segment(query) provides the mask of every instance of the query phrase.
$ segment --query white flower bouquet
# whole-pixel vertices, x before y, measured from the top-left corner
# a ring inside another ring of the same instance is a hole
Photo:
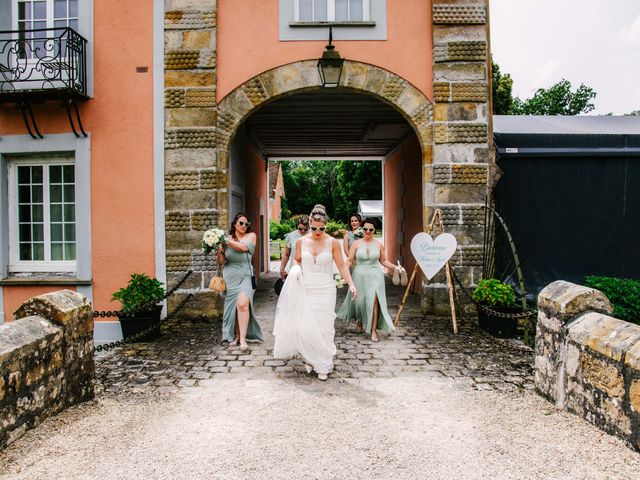
[[[341,274],[335,274],[334,277],[334,281],[337,288],[342,288],[346,285],[346,281],[344,279]]]
[[[353,233],[354,237],[358,239],[363,238],[364,234],[362,227],[357,227],[357,228],[353,230]]]
[[[228,239],[227,233],[223,230],[219,228],[215,227],[214,228],[207,230],[203,235],[201,243],[202,250],[204,254],[208,254],[215,251],[226,243]]]

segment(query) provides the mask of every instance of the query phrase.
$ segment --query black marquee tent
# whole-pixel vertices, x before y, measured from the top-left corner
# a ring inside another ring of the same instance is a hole
[[[520,258],[528,296],[535,295],[548,283],[560,279],[582,284],[585,275],[600,275],[640,279],[640,117],[598,116],[494,116],[494,136],[497,165],[503,173],[494,190],[495,208],[509,228]]]

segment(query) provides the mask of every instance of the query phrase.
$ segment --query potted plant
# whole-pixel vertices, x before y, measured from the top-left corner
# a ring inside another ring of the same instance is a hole
[[[500,313],[517,313],[522,311],[521,307],[515,304],[515,292],[511,286],[497,279],[492,278],[479,281],[472,295],[474,301],[481,305],[477,307],[479,324],[482,329],[497,337],[504,338],[512,338],[516,336],[518,322],[517,318],[507,318],[500,316],[492,311]],[[482,308],[482,306],[487,307],[487,309]]]
[[[153,327],[152,331],[144,338],[153,338],[158,336],[160,332],[160,318],[162,306],[159,302],[165,297],[165,290],[161,282],[144,274],[132,274],[127,286],[112,294],[112,300],[119,300],[122,306],[119,318],[124,339],[129,338],[143,331]]]

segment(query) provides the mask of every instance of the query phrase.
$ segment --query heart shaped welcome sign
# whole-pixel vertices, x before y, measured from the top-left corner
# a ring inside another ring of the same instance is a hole
[[[430,280],[444,267],[447,262],[454,254],[457,247],[457,240],[452,234],[446,233],[442,233],[434,239],[428,234],[423,232],[415,235],[412,240],[410,248],[413,255],[426,277]]]

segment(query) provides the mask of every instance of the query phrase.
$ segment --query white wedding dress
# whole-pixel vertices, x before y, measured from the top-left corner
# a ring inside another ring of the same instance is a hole
[[[336,289],[333,272],[332,237],[327,238],[316,256],[312,252],[311,245],[316,242],[304,236],[302,240],[301,265],[294,265],[288,275],[279,296],[274,323],[274,334],[275,340],[273,354],[275,358],[285,358],[300,354],[308,364],[312,365],[315,371],[320,374],[328,374],[333,368],[333,359],[336,352],[334,341],[335,331],[334,327],[335,319]]]

